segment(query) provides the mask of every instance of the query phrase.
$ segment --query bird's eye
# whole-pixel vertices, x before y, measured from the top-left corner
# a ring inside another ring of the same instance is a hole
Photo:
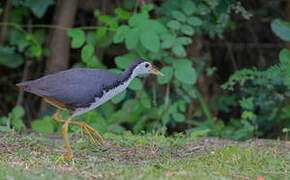
[[[148,62],[146,65],[145,63],[145,67],[148,68],[149,66]]]

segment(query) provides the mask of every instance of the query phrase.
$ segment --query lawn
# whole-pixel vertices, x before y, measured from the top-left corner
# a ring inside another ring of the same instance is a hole
[[[227,140],[205,137],[199,138],[180,135],[173,137],[168,137],[158,134],[133,135],[128,133],[122,135],[108,134],[104,135],[107,143],[106,147],[94,146],[89,143],[86,139],[81,139],[74,134],[71,138],[71,143],[74,156],[80,158],[86,158],[86,161],[80,161],[76,160],[70,161],[65,159],[64,155],[66,151],[62,137],[57,135],[40,135],[36,134],[22,135],[11,133],[0,133],[0,179],[76,179],[184,179],[255,179],[262,176],[266,179],[289,179],[290,173],[290,141],[268,140],[256,139],[245,142],[236,142]]]

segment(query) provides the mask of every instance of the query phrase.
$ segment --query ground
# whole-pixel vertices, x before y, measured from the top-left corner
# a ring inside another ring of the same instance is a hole
[[[74,160],[70,161],[63,158],[66,151],[61,135],[40,135],[36,134],[22,135],[11,132],[9,133],[0,133],[0,179],[87,179],[187,179],[254,179],[258,178],[273,179],[289,179],[290,175],[290,141],[268,140],[256,139],[245,142],[236,142],[227,140],[212,138],[204,138],[188,137],[181,135],[173,137],[168,137],[158,134],[133,135],[129,133],[122,135],[104,134],[107,143],[105,148],[92,145],[85,139],[81,139],[74,135],[71,138],[72,149],[75,157],[86,159],[85,161]]]

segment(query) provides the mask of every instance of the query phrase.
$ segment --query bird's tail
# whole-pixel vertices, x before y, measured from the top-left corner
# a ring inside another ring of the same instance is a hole
[[[26,82],[21,82],[16,84],[17,87],[23,89],[21,88],[25,88],[31,84],[31,81],[24,81]]]

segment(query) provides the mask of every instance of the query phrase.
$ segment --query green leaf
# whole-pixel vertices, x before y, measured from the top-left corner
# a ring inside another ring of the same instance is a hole
[[[75,49],[79,48],[84,44],[85,40],[85,34],[83,30],[79,29],[71,29],[67,31],[68,36],[72,38],[71,45],[71,47]]]
[[[121,8],[116,8],[115,10],[115,14],[117,14],[121,19],[126,20],[130,18],[130,13],[129,12],[124,10]]]
[[[86,43],[88,44],[92,44],[90,45],[96,46],[96,32],[90,32],[86,33]]]
[[[181,31],[182,33],[190,36],[194,35],[195,31],[194,30],[191,26],[186,25],[182,25],[181,27]]]
[[[121,70],[116,68],[111,68],[113,69],[110,69],[107,71],[117,74],[119,74],[123,72]]]
[[[112,98],[112,103],[116,104],[122,101],[126,96],[126,90],[124,90],[124,91]]]
[[[46,40],[46,35],[44,30],[37,30],[33,32],[33,37],[34,41],[38,43],[38,45],[39,45],[43,44]]]
[[[284,62],[289,61],[290,63],[290,50],[289,50],[285,48],[283,48],[279,53],[279,58],[280,62]]]
[[[168,27],[174,30],[176,30],[180,29],[181,25],[178,21],[174,20],[172,20],[168,22],[167,25]]]
[[[157,33],[166,33],[167,31],[166,27],[162,24],[160,23],[156,20],[151,20],[149,19],[145,21],[141,24],[140,24],[139,28],[143,31],[147,31],[149,30],[153,31]]]
[[[110,26],[111,29],[116,30],[118,27],[117,21],[116,18],[115,18],[111,16],[103,15],[101,15],[97,17],[100,22],[102,22],[107,25]]]
[[[183,12],[187,15],[188,15],[188,16],[193,14],[195,12],[196,8],[196,6],[194,2],[188,0],[188,2],[187,0],[184,4],[183,2],[182,8]]]
[[[97,30],[96,35],[96,39],[99,40],[103,38],[107,33],[107,28],[105,27],[101,27]]]
[[[12,110],[12,112],[13,118],[17,119],[23,117],[24,115],[24,110],[22,106],[15,106]]]
[[[164,34],[162,34],[161,37],[162,41],[161,43],[161,47],[162,49],[166,49],[172,47],[175,41],[175,37],[172,35],[168,33]]]
[[[118,31],[114,34],[113,41],[115,43],[119,43],[123,42],[124,38],[125,38],[125,34],[128,33],[129,29],[130,30],[129,26],[125,25],[121,25],[117,30]]]
[[[84,46],[81,51],[81,57],[84,62],[88,62],[93,55],[94,55],[94,51],[95,49],[93,45],[89,44],[88,44]]]
[[[54,123],[53,119],[49,116],[45,116],[44,118],[39,120],[35,120],[31,122],[32,129],[36,132],[46,134],[50,134],[54,133]]]
[[[280,19],[276,19],[272,21],[271,24],[272,31],[280,38],[283,40],[288,41],[290,41],[290,22],[287,22]]]
[[[129,89],[134,90],[138,90],[142,89],[142,83],[140,79],[138,78],[134,78],[136,79],[133,79],[128,87]]]
[[[12,29],[9,29],[8,34],[8,38],[11,45],[13,45],[17,46],[17,50],[21,52],[22,52],[32,43],[26,39],[26,33],[20,31],[20,30],[14,28],[10,28]]]
[[[186,54],[186,52],[183,46],[181,45],[175,45],[172,49],[173,53],[177,56],[180,57],[184,57]]]
[[[173,11],[172,14],[173,17],[179,21],[184,22],[185,22],[186,18],[186,17],[182,12],[178,11]]]
[[[151,107],[151,100],[149,95],[144,91],[141,93],[140,100],[140,101],[143,106],[144,107],[148,109],[152,108]]]
[[[130,64],[133,60],[137,58],[137,56],[131,53],[129,53],[121,56],[117,56],[114,60],[118,68],[122,69],[126,69]]]
[[[103,69],[102,65],[96,56],[91,56],[90,58],[85,61],[86,62],[86,66],[89,68],[98,68],[102,67]]]
[[[2,14],[3,10],[4,9],[0,8],[0,16]]]
[[[47,10],[49,6],[50,6],[54,4],[54,1],[52,0],[26,0],[23,5],[30,8],[36,17],[40,18],[43,17],[43,16]]]
[[[31,48],[31,53],[36,57],[40,57],[42,54],[42,48],[38,45],[35,45],[31,46],[30,50]]]
[[[166,114],[162,116],[161,120],[163,124],[166,124],[170,122],[170,118],[169,114]]]
[[[159,36],[153,31],[149,30],[147,31],[143,31],[143,33],[141,35],[140,39],[141,43],[146,49],[151,51],[154,52],[158,52],[160,47],[160,41]]]
[[[143,13],[149,13],[153,8],[153,4],[149,3],[151,4],[146,4],[142,6],[141,11]]]
[[[188,60],[187,59],[183,59],[181,60],[177,60],[173,62],[173,66],[175,69],[175,70],[174,74],[177,79],[182,82],[186,84],[191,84],[191,85],[195,84],[196,80],[197,80],[197,76],[195,71],[192,67],[192,63]]]
[[[146,13],[142,13],[140,14],[136,14],[132,16],[129,20],[129,24],[130,26],[134,26],[136,27],[142,25],[142,23],[146,21],[147,19],[148,21],[149,15]]]
[[[184,122],[185,120],[185,118],[183,114],[177,112],[172,114],[173,118],[176,122]]]
[[[197,79],[196,73],[194,69],[191,67],[187,68],[186,68],[182,70],[176,70],[175,73],[175,77],[182,82],[186,84],[191,84],[191,85],[195,84],[195,83]]]
[[[97,10],[94,10],[94,16],[98,18],[101,14],[100,10],[99,9],[95,9]]]
[[[187,45],[192,43],[192,39],[188,37],[179,37],[176,39],[176,43],[179,45]]]
[[[201,26],[202,24],[202,20],[200,18],[196,17],[189,17],[191,18],[187,18],[187,23],[193,26]]]
[[[186,111],[186,107],[185,103],[187,103],[185,101],[181,101],[178,103],[178,107],[180,111],[184,113]]]
[[[179,60],[174,60],[173,65],[173,66],[175,69],[179,69],[181,70],[188,67],[192,67],[192,62],[190,60],[186,59],[177,59]]]
[[[163,67],[160,71],[161,72],[166,76],[159,76],[157,77],[159,84],[165,84],[169,82],[170,82],[171,78],[172,80],[173,72],[173,68],[169,66],[167,66]]]
[[[16,8],[12,8],[12,10],[9,16],[10,16],[9,18],[9,22],[18,23],[23,23],[23,19],[24,19],[30,16],[30,13],[28,8],[24,7],[18,7]]]
[[[0,47],[0,65],[2,65],[6,66],[10,68],[16,68],[23,64],[23,60],[22,56],[19,55],[14,52],[14,48],[9,47],[5,46],[7,47],[3,46],[5,47]]]
[[[14,128],[18,131],[25,127],[23,121],[20,119],[12,119],[11,123]]]
[[[136,48],[137,44],[138,44],[140,32],[138,28],[132,28],[134,29],[130,29],[125,35],[125,44],[128,50],[129,48],[129,50],[132,49]]]

